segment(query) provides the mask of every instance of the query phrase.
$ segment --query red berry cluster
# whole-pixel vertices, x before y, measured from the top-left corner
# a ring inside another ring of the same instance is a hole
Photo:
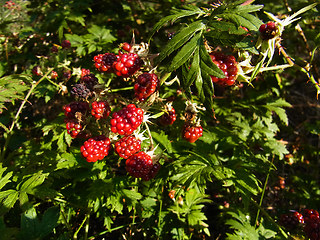
[[[91,73],[89,69],[86,69],[82,68],[81,71],[81,75],[80,79],[81,79],[85,76],[90,74]]]
[[[176,120],[176,113],[175,109],[171,106],[167,106],[166,109],[166,110],[162,116],[161,116],[159,120],[160,124],[165,125],[172,125]]]
[[[110,139],[103,135],[102,135],[91,138],[84,142],[85,143],[81,146],[80,150],[83,157],[89,162],[96,162],[97,160],[101,160],[108,155],[111,148],[111,144]]]
[[[115,152],[121,157],[125,159],[129,158],[132,155],[141,150],[141,140],[131,135],[122,138],[115,143]]]
[[[159,85],[159,80],[156,74],[148,73],[144,73],[140,75],[139,75],[134,86],[135,96],[140,102],[142,102],[146,100],[147,98],[148,97],[156,91]]]
[[[279,223],[283,226],[288,229],[295,229],[297,228],[299,224],[303,224],[304,223],[304,219],[302,214],[296,211],[297,212],[295,212],[288,214],[283,214],[281,215]]]
[[[61,43],[62,48],[67,49],[71,47],[71,44],[69,40],[63,40]]]
[[[116,61],[113,63],[113,67],[114,73],[118,76],[127,77],[131,76],[140,69],[142,65],[142,61],[140,57],[135,53],[120,53],[117,57]]]
[[[152,158],[146,153],[142,151],[141,151],[130,156],[126,161],[126,169],[128,173],[132,176],[136,178],[141,178],[146,181],[147,181],[155,177],[160,168],[160,167],[159,163],[153,164]]]
[[[225,78],[219,78],[214,76],[210,76],[213,82],[223,86],[230,86],[234,84],[237,77],[238,71],[237,62],[234,56],[230,55],[226,55],[220,52],[213,52],[209,54],[214,64],[218,66],[224,73],[225,74]]]
[[[111,131],[115,133],[117,133],[121,135],[127,135],[125,136],[132,134],[134,130],[136,130],[141,124],[143,120],[143,116],[144,112],[141,108],[137,108],[134,104],[130,104],[125,107],[117,112],[112,113],[111,126]]]
[[[304,231],[307,237],[311,240],[320,240],[320,220],[318,211],[311,209],[304,209],[303,214],[305,224]]]
[[[187,140],[188,142],[193,143],[197,140],[202,136],[203,130],[202,126],[193,125],[185,124],[183,128],[183,138]]]
[[[74,138],[78,137],[83,128],[82,124],[78,121],[73,119],[70,119],[66,118],[65,121],[66,125],[67,133],[70,134],[72,138]]]
[[[271,21],[264,24],[262,24],[259,28],[260,35],[263,40],[267,40],[271,39],[275,37],[278,31],[278,29],[276,23]]]
[[[92,116],[93,116],[98,120],[102,118],[102,119],[106,119],[110,115],[111,109],[110,111],[110,107],[107,101],[95,101],[93,102],[92,103],[92,107],[91,112]]]
[[[100,71],[109,73],[113,72],[113,67],[112,69],[113,64],[117,59],[117,55],[116,55],[113,53],[104,53],[106,54],[101,54],[94,56],[95,67]]]

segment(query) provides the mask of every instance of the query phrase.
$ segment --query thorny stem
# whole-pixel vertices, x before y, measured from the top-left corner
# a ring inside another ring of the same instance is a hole
[[[7,148],[12,135],[12,132],[19,119],[21,113],[23,108],[28,101],[29,98],[34,90],[39,84],[41,82],[45,79],[46,79],[53,69],[54,68],[50,68],[44,76],[40,78],[37,82],[33,83],[27,94],[21,104],[11,124],[4,146],[1,153],[0,160],[1,161],[4,159],[6,151]]]
[[[158,215],[159,213],[158,220],[158,239],[160,239],[160,234],[161,234],[160,230],[161,226],[161,219],[162,207],[162,203],[163,205],[162,199],[159,200],[160,204],[159,208],[159,212]],[[163,192],[163,186],[162,188],[162,194]]]

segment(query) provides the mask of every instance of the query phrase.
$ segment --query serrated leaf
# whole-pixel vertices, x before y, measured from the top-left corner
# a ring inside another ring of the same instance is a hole
[[[35,209],[33,208],[31,208],[25,212],[21,217],[21,231],[19,235],[21,237],[18,239],[36,239],[38,236],[39,238],[39,231],[41,231],[40,226],[39,219],[37,218],[37,214]]]
[[[75,157],[72,153],[68,153],[66,152],[61,155],[61,159],[59,159],[57,164],[56,166],[56,170],[61,169],[67,168],[66,169],[74,167],[78,163]]]
[[[155,131],[151,132],[153,138],[163,146],[168,152],[170,155],[173,151],[173,150],[171,142],[168,138],[168,134],[167,136],[163,131],[160,131],[160,135],[158,132],[153,132]]]
[[[22,206],[28,202],[29,200],[27,193],[23,191],[20,191],[19,196],[20,207],[21,206]]]
[[[150,40],[154,33],[156,32],[167,23],[169,22],[172,24],[178,19],[188,16],[197,15],[203,14],[204,12],[202,10],[195,6],[191,5],[187,5],[184,7],[188,10],[177,10],[174,14],[167,16],[163,18],[157,23],[155,25],[153,29],[149,38]]]
[[[58,147],[59,151],[64,152],[66,151],[67,147],[66,143],[65,142],[65,136],[64,138],[65,133],[64,132],[60,134],[57,142]]]
[[[182,65],[187,61],[188,61],[190,57],[191,57],[196,50],[200,43],[199,39],[201,38],[202,32],[201,30],[199,33],[195,34],[193,38],[181,48],[181,50],[176,54],[171,63],[168,69],[169,72],[171,72],[178,68]]]
[[[130,198],[132,200],[138,200],[142,199],[142,195],[139,193],[132,190],[123,189],[122,191],[126,197]]]
[[[185,89],[189,89],[189,88],[196,79],[198,77],[200,64],[200,57],[199,48],[198,46],[195,50],[193,57],[193,59],[189,70],[184,84],[185,88]]]
[[[21,186],[19,190],[22,191],[24,191],[28,193],[32,193],[32,190],[36,187],[42,184],[47,176],[50,174],[48,173],[42,173],[42,171],[39,171],[25,181]]]
[[[186,27],[180,30],[168,43],[161,52],[159,56],[158,56],[156,60],[160,63],[174,51],[178,49],[190,39],[197,32],[205,29],[205,24],[202,23],[202,21],[197,21],[193,23],[192,23]]]
[[[0,177],[1,177],[0,182],[0,189],[2,189],[7,183],[11,182],[10,178],[12,177],[13,173],[14,172],[9,172],[4,176],[3,177],[1,172]],[[4,169],[6,169],[5,167]]]
[[[16,191],[11,189],[13,191],[8,190],[4,192],[10,191],[11,192],[7,192],[9,193],[4,199],[2,203],[3,206],[8,209],[11,209],[14,205],[18,199],[19,195],[19,192]],[[2,192],[0,192],[0,199],[2,198],[1,193],[4,193]]]
[[[201,45],[200,48],[200,56],[201,62],[200,64],[202,73],[203,72],[205,72],[210,75],[215,76],[219,78],[224,78],[225,76],[223,72],[218,66],[214,64],[209,54],[204,45]]]
[[[149,209],[154,207],[157,206],[157,202],[156,199],[148,197],[147,198],[141,201],[140,202],[141,206],[145,209]]]

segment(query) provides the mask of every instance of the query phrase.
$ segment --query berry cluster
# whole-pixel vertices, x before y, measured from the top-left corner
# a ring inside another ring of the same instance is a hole
[[[168,125],[172,125],[176,120],[176,112],[174,108],[170,105],[166,106],[166,109],[164,113],[159,120],[160,124],[165,125],[165,126]]]
[[[121,157],[125,159],[129,158],[129,157],[138,152],[141,150],[141,140],[131,135],[122,138],[115,143],[115,152]]]
[[[91,113],[95,118],[99,120],[100,118],[105,119],[109,117],[111,110],[110,112],[110,107],[107,101],[94,101],[93,103],[92,101],[92,106]]]
[[[141,108],[137,108],[134,104],[130,104],[125,107],[117,112],[112,113],[112,118],[110,123],[111,125],[111,131],[118,134],[127,136],[133,133],[133,131],[137,129],[141,124],[143,120],[143,116],[144,112]]]
[[[140,75],[139,75],[134,86],[135,96],[140,102],[141,102],[145,101],[147,97],[148,97],[156,91],[159,85],[159,80],[156,74],[148,73],[144,73]]]
[[[303,224],[304,223],[304,219],[302,214],[296,211],[297,212],[295,212],[288,214],[283,214],[281,215],[279,223],[286,228],[292,230],[297,228],[299,224]]]
[[[320,238],[320,220],[318,211],[311,209],[304,209],[303,214],[305,224],[304,231],[307,237],[311,240],[319,240]]]
[[[131,76],[141,68],[143,62],[142,61],[140,57],[135,53],[120,53],[117,57],[116,61],[112,64],[114,72],[117,76],[127,77]]]
[[[113,71],[113,67],[112,69],[113,63],[117,60],[117,56],[113,53],[107,53],[103,54],[99,54],[95,56],[94,57],[95,67],[100,71],[110,73]]]
[[[193,143],[197,140],[202,136],[203,130],[202,126],[193,125],[185,124],[183,128],[183,138],[187,140],[188,142]]]
[[[226,55],[220,52],[213,52],[209,54],[214,64],[218,66],[224,73],[225,74],[225,78],[219,78],[214,76],[210,76],[213,82],[223,86],[230,86],[234,84],[237,77],[238,72],[238,68],[237,66],[238,64],[234,56],[230,55]]]
[[[90,70],[88,74],[85,75],[83,75],[89,71],[84,71],[82,70],[80,79],[79,83],[73,85],[70,92],[74,97],[82,99],[86,99],[91,96],[93,95],[94,87],[98,84],[98,80],[95,76],[94,74],[90,74]]]
[[[83,157],[89,162],[96,162],[97,160],[101,160],[108,155],[111,148],[111,144],[110,139],[103,135],[102,135],[91,138],[84,142],[85,143],[81,146],[80,150]]]
[[[260,35],[263,40],[268,40],[274,38],[278,32],[278,29],[276,23],[271,21],[264,24],[262,24],[259,28]]]
[[[146,153],[142,151],[141,151],[130,156],[126,161],[126,169],[128,173],[132,176],[136,178],[141,178],[146,181],[147,181],[155,177],[160,168],[160,166],[158,163],[154,164],[151,157]]]

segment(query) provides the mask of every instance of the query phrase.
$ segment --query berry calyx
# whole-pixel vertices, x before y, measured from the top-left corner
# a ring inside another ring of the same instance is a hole
[[[68,104],[64,106],[63,107],[64,113],[67,118],[72,119],[77,119],[81,118],[81,117],[86,115],[87,111],[89,110],[89,106],[87,102],[77,101]]]
[[[153,162],[151,156],[146,153],[142,151],[134,154],[127,159],[126,162],[126,169],[128,173],[132,176],[136,178],[141,178],[146,181],[147,181],[155,177],[156,173],[158,172],[160,168],[160,164],[156,163],[157,164],[153,164]]]
[[[260,35],[263,40],[268,40],[274,38],[278,32],[278,30],[277,26],[275,22],[270,21],[265,24],[262,24],[259,28]]]
[[[129,104],[129,105],[125,107],[117,112],[112,113],[111,126],[111,131],[115,133],[117,133],[121,135],[131,135],[133,132],[135,130],[140,126],[143,120],[143,116],[144,112],[141,108],[137,108],[134,104]]]
[[[142,102],[146,100],[147,98],[148,97],[156,91],[159,85],[159,80],[156,74],[146,73],[142,73],[144,74],[139,75],[136,82],[134,86],[135,96],[140,102]]]
[[[141,59],[137,54],[133,53],[122,53],[118,55],[117,54],[117,59],[113,64],[112,66],[114,71],[117,76],[127,77],[131,76],[137,71],[141,68],[142,64],[142,60]]]
[[[82,155],[86,160],[88,162],[96,162],[97,160],[101,160],[108,155],[111,148],[111,144],[110,139],[103,135],[101,135],[91,138],[90,138],[81,146],[80,151]]]
[[[95,56],[94,55],[94,60],[96,69],[102,72],[106,72],[109,73],[113,72],[113,68],[112,67],[113,63],[117,60],[117,55],[116,55],[113,53],[106,53],[104,54],[99,54]]]
[[[185,124],[183,128],[183,130],[182,135],[184,139],[191,143],[194,143],[196,141],[202,136],[203,130],[202,126],[198,126],[194,125]]]
[[[115,143],[115,152],[121,157],[125,159],[129,158],[131,156],[137,152],[139,152],[141,149],[141,140],[131,135],[122,138]]]
[[[165,126],[168,125],[172,125],[176,120],[176,112],[174,108],[170,105],[168,105],[167,104],[166,109],[164,113],[160,118],[159,120],[160,124],[165,125]]]
[[[97,119],[105,119],[109,117],[111,110],[110,112],[110,107],[107,101],[96,101],[92,102],[91,114]]]
[[[225,78],[220,78],[213,76],[211,76],[212,82],[224,86],[230,86],[234,84],[238,74],[238,68],[237,66],[238,64],[234,56],[230,55],[226,55],[220,52],[213,52],[209,54],[214,64],[218,66],[224,73],[225,74]]]

